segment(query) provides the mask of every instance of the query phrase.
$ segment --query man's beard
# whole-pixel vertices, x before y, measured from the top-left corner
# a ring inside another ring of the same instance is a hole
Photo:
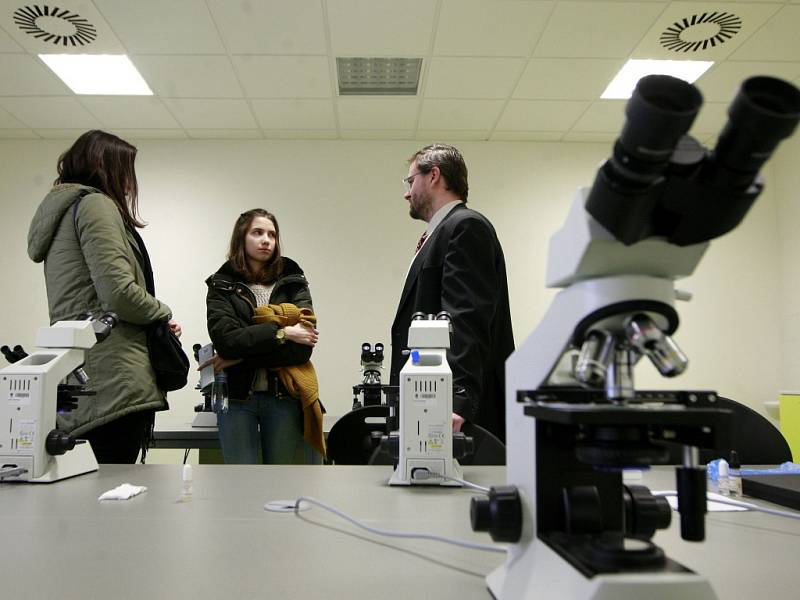
[[[428,196],[418,195],[415,199],[414,195],[409,203],[409,214],[412,219],[427,221],[426,209],[430,204]]]

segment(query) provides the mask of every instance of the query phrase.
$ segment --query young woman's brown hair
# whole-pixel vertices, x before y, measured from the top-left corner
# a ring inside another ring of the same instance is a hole
[[[137,152],[136,147],[114,135],[98,130],[91,130],[80,136],[69,149],[59,157],[57,169],[59,174],[54,184],[74,183],[94,187],[114,200],[124,220],[129,226],[141,228],[145,226],[138,216],[138,187],[134,165]]]
[[[228,255],[227,257],[236,272],[251,283],[270,284],[274,282],[280,277],[282,270],[282,265],[280,235],[279,225],[275,216],[264,209],[256,208],[240,214],[235,224],[231,237]],[[245,251],[245,238],[251,226],[252,222],[257,217],[263,217],[269,219],[275,227],[275,248],[268,262],[257,273],[253,273],[250,268]]]

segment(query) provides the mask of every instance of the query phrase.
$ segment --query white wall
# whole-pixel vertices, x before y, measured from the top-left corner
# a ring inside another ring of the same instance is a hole
[[[778,295],[781,302],[780,312],[778,320],[782,326],[780,345],[780,390],[800,391],[800,171],[797,166],[800,156],[800,137],[796,136],[780,148],[780,154],[776,157],[774,169],[778,176],[774,180],[774,191],[780,216],[778,234],[780,254],[780,275],[782,286]]]
[[[206,340],[204,279],[222,263],[233,222],[240,212],[258,205],[274,212],[280,221],[285,254],[296,259],[306,271],[320,320],[321,340],[313,358],[319,372],[322,399],[332,415],[350,410],[352,385],[358,382],[360,342],[389,341],[389,330],[407,266],[423,224],[409,219],[400,181],[407,173],[405,159],[422,144],[411,142],[144,141],[139,143],[140,214],[150,223],[143,233],[154,263],[158,296],[168,303],[183,326],[185,344]],[[797,143],[780,164],[783,168],[740,228],[712,245],[696,275],[682,283],[696,298],[680,308],[682,326],[675,337],[691,359],[690,370],[677,381],[662,380],[647,363],[637,373],[639,387],[714,389],[763,411],[762,401],[774,398],[778,387],[800,384],[798,361],[781,360],[782,350],[800,346],[800,313],[791,301],[800,291],[800,278],[793,263],[798,244],[791,223],[798,223],[798,209],[787,194],[800,184],[796,167]],[[459,143],[470,169],[470,206],[485,213],[496,226],[506,254],[515,333],[518,344],[532,330],[554,294],[543,286],[548,237],[563,221],[576,186],[590,185],[597,167],[610,151],[610,144],[508,143]],[[30,218],[54,177],[56,158],[72,141],[1,141],[0,146],[0,236],[5,250],[0,259],[4,293],[0,305],[0,343],[20,343],[31,348],[36,328],[48,322],[41,268],[26,257],[26,235]],[[188,416],[200,396],[189,388],[170,395],[173,412]],[[793,320],[793,338],[781,338],[782,319]]]

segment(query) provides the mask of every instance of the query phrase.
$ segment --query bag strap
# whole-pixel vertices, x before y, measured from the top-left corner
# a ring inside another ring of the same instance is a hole
[[[154,277],[150,258],[143,240],[135,228],[131,228],[126,225],[126,229],[130,232],[136,241],[140,251],[142,259],[140,261],[137,255],[137,260],[145,276],[146,288],[149,294],[155,297],[154,282]],[[78,227],[78,207],[83,198],[91,192],[83,189],[73,206],[73,223],[76,236],[80,244],[80,237]]]

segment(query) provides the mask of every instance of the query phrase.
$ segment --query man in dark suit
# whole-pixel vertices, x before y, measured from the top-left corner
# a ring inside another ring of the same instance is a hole
[[[456,392],[453,402],[453,429],[458,432],[466,420],[488,429],[505,442],[505,421],[504,366],[507,358],[514,349],[504,256],[493,226],[483,215],[466,207],[468,192],[467,169],[461,153],[455,147],[436,143],[418,151],[410,158],[408,174],[404,181],[410,216],[428,223],[409,269],[392,328],[392,359],[390,377],[392,385],[399,384],[399,372],[408,358],[401,353],[406,348],[411,317],[416,311],[432,315],[447,310],[452,320],[451,347],[447,355],[455,389],[463,388],[463,392]]]

